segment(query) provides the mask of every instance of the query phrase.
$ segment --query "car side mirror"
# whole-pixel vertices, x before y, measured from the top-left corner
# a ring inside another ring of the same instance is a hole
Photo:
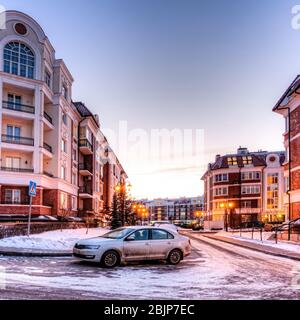
[[[127,242],[131,242],[136,240],[134,239],[129,237],[124,240]]]

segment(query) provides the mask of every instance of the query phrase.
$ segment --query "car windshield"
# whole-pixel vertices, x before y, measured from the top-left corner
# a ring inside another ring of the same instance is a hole
[[[122,228],[107,233],[102,236],[101,237],[101,238],[114,239],[121,239],[126,236],[133,231],[134,231],[134,229]]]

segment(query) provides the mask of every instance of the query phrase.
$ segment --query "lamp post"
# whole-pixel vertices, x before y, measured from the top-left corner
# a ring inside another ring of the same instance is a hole
[[[231,210],[233,207],[234,206],[232,202],[224,202],[226,203],[221,203],[220,207],[223,208],[225,208],[225,214],[224,219],[225,229],[227,233],[228,231],[228,210],[229,208],[231,214]]]

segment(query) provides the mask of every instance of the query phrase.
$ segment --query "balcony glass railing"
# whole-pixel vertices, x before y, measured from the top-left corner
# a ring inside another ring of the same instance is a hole
[[[3,109],[11,110],[16,111],[28,113],[33,114],[35,113],[35,108],[32,106],[21,104],[13,102],[6,101],[2,101],[2,105]]]
[[[79,188],[79,193],[82,194],[87,194],[91,195],[93,194],[92,187],[90,186],[82,186],[80,187]]]
[[[45,112],[44,113],[44,117],[49,123],[53,124],[53,120],[51,116]]]
[[[52,148],[49,144],[45,143],[43,145],[44,149],[51,153],[53,153],[53,149]]]
[[[16,144],[21,145],[34,146],[34,139],[25,137],[18,136],[6,135],[2,135],[2,142],[5,143]]]
[[[87,163],[81,163],[80,165],[79,163],[79,167],[78,165],[79,170],[85,170],[90,172],[94,171],[92,169],[92,165]]]
[[[92,151],[93,151],[93,147],[91,143],[86,139],[80,139],[79,142],[79,147],[86,147],[90,149]]]

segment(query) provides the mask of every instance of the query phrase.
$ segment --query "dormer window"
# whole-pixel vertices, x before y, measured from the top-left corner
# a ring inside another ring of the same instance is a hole
[[[227,159],[229,167],[230,166],[234,166],[238,165],[237,157],[228,157]]]
[[[253,162],[252,156],[244,156],[243,159],[243,164],[246,165],[251,165]]]
[[[17,42],[9,42],[4,48],[4,64],[3,68],[4,72],[24,77],[32,79],[34,78],[35,56],[31,49],[30,49],[25,45],[21,43]]]

